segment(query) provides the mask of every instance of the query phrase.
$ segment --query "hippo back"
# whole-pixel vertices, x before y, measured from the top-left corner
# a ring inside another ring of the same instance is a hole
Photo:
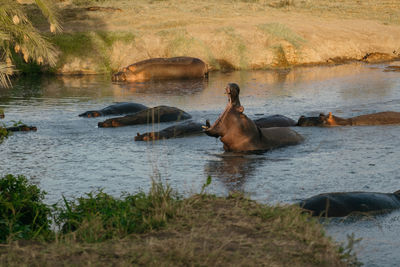
[[[400,124],[400,112],[385,111],[387,112],[382,112],[371,114],[362,115],[355,117],[351,118],[352,124],[353,125],[361,126],[366,125],[385,125],[396,124]]]
[[[285,116],[279,114],[275,114],[275,115],[268,116],[260,118],[253,120],[256,125],[260,128],[279,127],[288,127],[295,126],[296,122],[293,120]]]
[[[379,211],[381,212],[400,208],[400,199],[394,194],[367,192],[342,192],[340,193],[327,193],[318,195],[307,199],[300,202],[300,205],[303,209],[311,211],[313,215],[317,216],[338,217],[346,216],[353,212],[375,212]]]

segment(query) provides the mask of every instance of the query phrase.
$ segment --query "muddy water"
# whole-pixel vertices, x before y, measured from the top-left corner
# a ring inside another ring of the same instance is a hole
[[[4,109],[6,117],[1,122],[8,124],[18,121],[37,126],[38,131],[33,133],[16,133],[0,146],[0,176],[9,173],[26,175],[48,193],[46,200],[50,204],[59,201],[63,195],[68,198],[101,188],[108,193],[118,196],[123,192],[147,191],[153,178],[161,177],[179,191],[188,194],[199,191],[207,176],[211,174],[213,181],[208,192],[224,195],[231,190],[241,190],[257,201],[269,203],[292,203],[319,193],[339,191],[364,191],[393,192],[400,189],[400,126],[316,128],[295,128],[307,139],[303,144],[259,154],[248,155],[223,152],[221,141],[214,138],[202,136],[148,143],[134,141],[134,134],[173,125],[168,123],[117,128],[97,128],[97,122],[103,119],[88,119],[77,117],[81,112],[101,108],[116,102],[131,101],[153,106],[164,104],[178,107],[190,113],[196,121],[215,120],[224,108],[227,100],[223,89],[228,82],[237,82],[241,88],[241,101],[247,115],[253,119],[263,115],[282,114],[297,120],[300,115],[310,116],[330,111],[339,116],[347,117],[389,110],[400,111],[400,72],[383,72],[384,65],[370,65],[354,64],[328,67],[298,68],[290,71],[272,72],[263,71],[220,73],[211,73],[208,82],[174,82],[129,84],[112,84],[107,77],[64,77],[40,79],[20,80],[12,90],[0,89],[0,108]],[[346,235],[352,233],[364,239],[356,248],[359,257],[368,266],[390,266],[400,261],[400,212],[393,212],[387,215],[353,220],[333,220],[326,224],[327,232],[339,241],[346,240]]]

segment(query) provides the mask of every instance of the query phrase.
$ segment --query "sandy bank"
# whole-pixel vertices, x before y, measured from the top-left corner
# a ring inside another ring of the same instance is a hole
[[[261,69],[294,66],[298,65],[335,63],[350,60],[364,60],[368,62],[383,61],[398,58],[400,54],[400,26],[396,20],[400,15],[395,6],[386,1],[368,1],[356,5],[349,0],[344,0],[339,4],[326,1],[290,1],[285,5],[278,5],[286,1],[255,1],[251,3],[243,1],[182,1],[178,0],[162,1],[104,1],[100,3],[89,1],[71,1],[60,2],[64,21],[64,35],[70,36],[69,42],[83,42],[73,36],[84,35],[90,43],[81,49],[85,49],[85,54],[62,48],[57,73],[90,73],[111,72],[137,61],[154,57],[189,56],[198,57],[207,62],[212,69]]]

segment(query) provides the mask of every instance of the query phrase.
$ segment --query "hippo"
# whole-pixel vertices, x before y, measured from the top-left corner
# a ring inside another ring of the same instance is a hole
[[[126,67],[121,71],[113,74],[112,81],[119,82],[141,82],[151,80],[182,79],[201,78],[207,77],[208,73],[208,65],[198,58],[188,57],[174,57],[172,58],[153,58],[135,63]]]
[[[303,137],[301,135],[289,128],[285,127],[260,128],[250,119],[243,113],[244,109],[239,100],[240,87],[234,83],[229,83],[225,89],[229,100],[224,112],[219,117],[211,127],[208,119],[206,122],[206,126],[203,126],[206,134],[213,137],[221,137],[220,141],[224,143],[223,147],[225,151],[231,151],[235,152],[244,151],[263,151],[285,146],[294,145],[298,144],[303,141]]]
[[[185,120],[191,118],[191,115],[190,115],[184,111],[179,109],[175,107],[163,106],[159,106],[150,108],[140,111],[139,112],[121,117],[112,118],[108,119],[103,122],[98,122],[98,127],[118,127],[132,125],[151,123],[165,122]]]
[[[28,126],[24,124],[19,125],[10,127],[7,127],[6,130],[10,132],[17,132],[21,131],[25,132],[30,131],[37,131],[37,127],[33,126]]]
[[[400,112],[385,111],[387,112],[382,112],[363,115],[358,116],[350,118],[343,118],[334,116],[330,111],[328,117],[322,113],[317,117],[309,117],[301,116],[298,121],[297,125],[300,126],[357,126],[380,125],[387,125],[400,124]]]
[[[189,120],[191,121],[186,121],[166,128],[158,132],[149,132],[142,134],[137,133],[134,139],[136,141],[149,141],[162,139],[166,139],[184,137],[194,135],[198,135],[203,134],[202,124]]]
[[[381,212],[386,212],[391,210],[400,208],[400,190],[393,193],[360,192],[341,192],[320,194],[304,200],[298,203],[303,209],[309,212],[314,216],[335,217],[341,217],[346,216],[352,213]]]
[[[296,126],[296,122],[292,119],[285,116],[278,114],[274,114],[276,115],[272,115],[260,118],[253,120],[256,125],[260,128],[280,127],[287,127]]]
[[[100,110],[87,111],[81,114],[79,114],[79,117],[85,117],[89,118],[96,117],[112,115],[122,115],[135,113],[142,110],[149,108],[139,103],[120,102],[122,103],[117,103],[106,107]]]
[[[394,66],[389,66],[385,67],[384,72],[400,72],[400,66],[396,66],[392,65]]]

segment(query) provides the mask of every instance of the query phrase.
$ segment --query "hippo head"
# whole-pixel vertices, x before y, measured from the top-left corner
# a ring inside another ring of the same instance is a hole
[[[112,119],[108,119],[102,122],[98,122],[98,127],[102,128],[115,127],[125,126],[123,125],[116,120],[115,120],[111,118]]]
[[[224,149],[228,151],[232,149],[232,146],[235,146],[243,140],[248,138],[255,134],[259,134],[257,127],[247,116],[243,114],[244,108],[240,104],[239,98],[239,94],[240,90],[238,84],[230,83],[225,89],[225,91],[228,96],[228,103],[224,111],[218,118],[213,125],[210,125],[209,121],[206,121],[206,126],[203,126],[205,133],[209,136],[217,137],[221,137],[221,140],[224,144]]]
[[[112,81],[117,82],[123,82],[127,80],[126,72],[127,70],[125,67],[123,70],[113,74],[112,77]]]
[[[301,116],[298,121],[296,125],[297,126],[304,126],[302,127],[311,126],[324,126],[326,122],[326,118],[327,118],[324,113],[319,113],[321,114],[317,117],[309,117]]]
[[[81,114],[79,114],[79,117],[84,117],[91,118],[102,116],[102,114],[100,112],[96,111],[88,111],[86,112],[85,112]]]
[[[345,125],[349,125],[349,121],[350,120],[335,116],[330,112],[329,112],[328,116],[322,113],[317,117],[309,117],[301,116],[298,121],[297,126],[332,126]]]
[[[148,132],[150,133],[146,133],[142,134],[138,133],[137,134],[134,138],[135,141],[149,141],[158,140],[158,137],[152,132]]]

